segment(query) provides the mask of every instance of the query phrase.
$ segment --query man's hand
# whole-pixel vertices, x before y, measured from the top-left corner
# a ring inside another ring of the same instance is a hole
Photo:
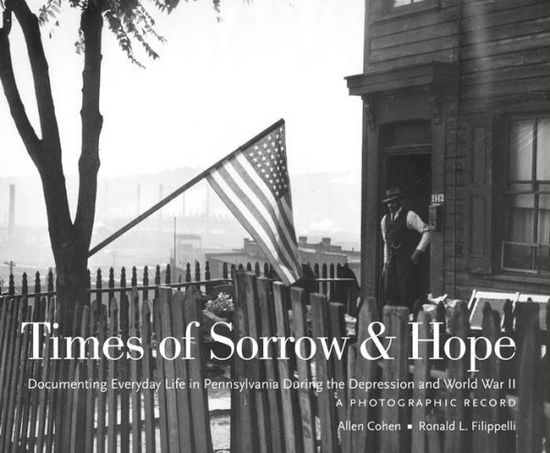
[[[411,256],[411,261],[416,265],[420,264],[421,260],[422,260],[423,252],[421,251],[422,250],[416,249]]]

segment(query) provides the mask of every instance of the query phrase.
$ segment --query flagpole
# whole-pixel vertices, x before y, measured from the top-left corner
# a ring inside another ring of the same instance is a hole
[[[284,119],[280,119],[232,152],[215,163],[171,193],[166,197],[154,205],[95,246],[88,252],[88,257],[93,255],[128,231],[180,195],[208,175],[214,168],[218,167],[221,163],[247,148],[264,135],[279,127],[284,123]]]

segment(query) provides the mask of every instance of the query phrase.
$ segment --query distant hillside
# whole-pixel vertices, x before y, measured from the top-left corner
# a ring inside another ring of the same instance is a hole
[[[358,169],[357,174],[341,172],[331,172],[291,175],[291,181],[297,234],[317,238],[328,236],[350,248],[357,248],[359,243],[360,215],[360,182]],[[134,175],[117,178],[99,178],[96,223],[97,228],[115,229],[120,226],[199,173],[199,169],[185,167],[156,173]],[[15,226],[46,228],[46,213],[38,176],[19,178],[0,178],[0,228],[8,225],[9,184],[16,184]],[[180,217],[184,211],[187,217],[224,219],[228,222],[236,223],[212,190],[208,189],[206,182],[202,182],[184,196],[178,198],[144,223],[144,228],[153,229],[172,230],[173,216]],[[77,179],[69,177],[67,183],[72,202],[76,200]]]

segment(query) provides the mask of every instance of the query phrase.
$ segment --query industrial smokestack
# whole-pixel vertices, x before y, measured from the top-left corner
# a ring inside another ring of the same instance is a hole
[[[13,237],[15,226],[15,184],[10,184],[9,188],[10,192],[9,199],[9,207],[8,228],[8,234],[10,238]]]
[[[182,217],[185,218],[186,214],[186,194],[184,193],[181,195],[182,199]]]

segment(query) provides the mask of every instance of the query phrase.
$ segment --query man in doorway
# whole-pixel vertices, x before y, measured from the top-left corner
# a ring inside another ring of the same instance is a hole
[[[420,292],[422,279],[420,273],[423,257],[430,240],[428,227],[415,212],[406,208],[403,203],[404,196],[399,188],[393,187],[386,190],[386,196],[383,202],[388,209],[388,213],[381,220],[381,230],[384,243],[384,264],[383,273],[385,285],[385,304],[390,305],[407,306],[413,311],[418,311],[414,304],[421,296]]]

